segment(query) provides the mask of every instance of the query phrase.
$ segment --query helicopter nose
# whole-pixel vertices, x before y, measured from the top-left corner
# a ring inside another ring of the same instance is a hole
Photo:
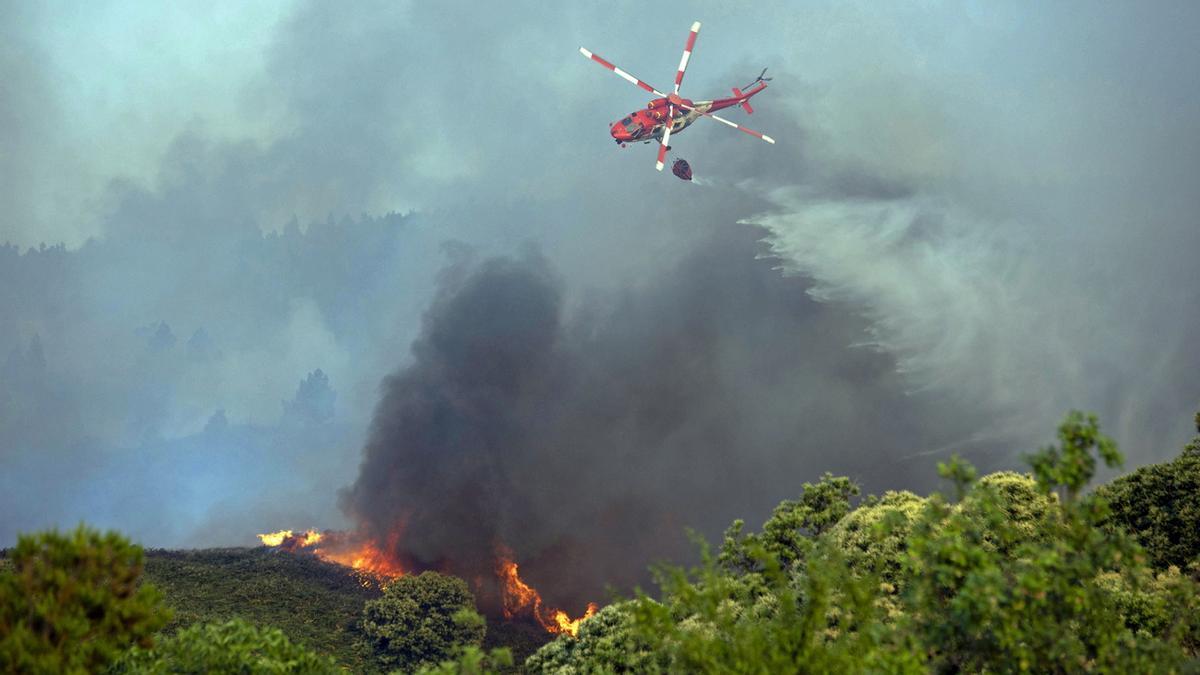
[[[610,130],[611,135],[617,140],[620,141],[628,140],[628,134],[621,123],[617,122],[612,124]]]

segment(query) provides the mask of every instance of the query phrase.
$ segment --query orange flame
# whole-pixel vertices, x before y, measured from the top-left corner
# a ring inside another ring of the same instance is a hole
[[[382,546],[373,538],[361,538],[353,533],[309,530],[298,534],[289,529],[257,535],[264,545],[291,552],[307,550],[320,559],[348,567],[364,586],[381,585],[406,573],[400,559],[388,552],[396,551],[404,527],[400,526],[389,535],[386,544]],[[495,574],[500,582],[503,615],[507,620],[520,616],[532,616],[547,632],[576,636],[582,622],[594,615],[599,607],[591,602],[582,616],[573,619],[563,610],[545,606],[539,592],[521,579],[511,551],[503,546],[497,546]]]
[[[569,615],[564,611],[556,609],[554,618],[557,630],[548,627],[547,630],[553,633],[566,633],[572,636],[577,636],[579,628],[583,621],[593,616],[598,611],[598,605],[595,603],[589,603],[585,612],[581,617],[574,619],[570,619]]]
[[[513,561],[502,558],[497,561],[497,575],[502,584],[502,609],[506,619],[511,619],[516,615],[532,609],[535,616],[539,614],[542,602],[540,594],[521,579],[518,573],[518,565]]]
[[[312,529],[298,534],[289,529],[276,532],[256,535],[264,545],[290,551],[308,549],[320,559],[348,567],[357,572],[387,579],[402,576],[405,572],[401,565],[371,540],[359,541],[344,533],[332,531],[322,532]]]
[[[318,548],[313,551],[319,558],[345,566],[357,571],[369,573],[374,575],[391,579],[403,576],[405,571],[399,563],[380,549],[371,540],[346,549],[336,550],[329,548]]]
[[[321,541],[323,534],[315,530],[311,529],[304,532],[297,534],[290,530],[282,530],[276,532],[256,535],[264,545],[272,547],[286,546],[289,550],[309,547]]]
[[[272,547],[279,546],[286,539],[293,536],[293,532],[290,530],[282,530],[277,532],[256,535],[264,545]]]
[[[573,620],[564,610],[545,607],[539,592],[520,578],[517,564],[511,560],[511,553],[501,547],[497,554],[496,574],[501,582],[502,610],[506,620],[521,614],[531,614],[546,631],[556,634],[565,633],[575,637],[582,622],[596,613],[598,606],[594,603],[589,603],[585,614]]]

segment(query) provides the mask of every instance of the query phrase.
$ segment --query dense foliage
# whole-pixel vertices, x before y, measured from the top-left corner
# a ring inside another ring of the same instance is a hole
[[[937,466],[952,490],[923,497],[904,490],[858,500],[859,488],[850,479],[828,475],[779,505],[757,533],[735,521],[714,556],[701,541],[702,564],[691,571],[668,566],[656,570],[662,593],[613,603],[582,624],[578,636],[562,636],[524,658],[546,634],[534,626],[500,623],[487,628],[464,581],[431,572],[401,578],[382,589],[312,556],[263,549],[149,553],[145,577],[163,588],[176,618],[156,637],[170,616],[158,589],[141,581],[143,553],[118,535],[87,530],[26,536],[0,559],[0,671],[141,673],[418,672],[425,675],[511,671],[515,651],[527,672],[568,674],[602,672],[770,673],[779,672],[1200,672],[1200,438],[1169,463],[1147,466],[1085,495],[1097,465],[1119,466],[1120,454],[1092,416],[1072,412],[1059,428],[1057,443],[1029,457],[1030,475],[1002,472],[981,477],[958,457]]]
[[[416,671],[417,675],[480,675],[501,670],[510,670],[514,663],[511,650],[506,647],[494,648],[488,651],[480,648],[477,641],[453,644],[448,650],[448,655],[437,661],[428,660],[422,663]],[[483,617],[471,609],[462,608],[452,617],[463,633],[472,634],[476,631],[486,630],[486,623]]]
[[[633,602],[618,602],[603,608],[582,624],[576,638],[563,637],[550,643],[534,654],[525,663],[526,669],[532,672],[565,673],[588,672],[587,664],[602,664],[617,672],[647,672],[660,669],[667,664],[661,653],[654,650],[651,642],[643,639],[634,632]]]
[[[236,618],[226,623],[193,625],[162,641],[151,650],[134,649],[121,659],[110,672],[114,674],[165,675],[273,675],[283,673],[314,675],[338,672],[333,660],[292,642],[279,629],[258,627]]]
[[[155,632],[170,618],[157,588],[139,584],[143,560],[142,550],[115,532],[102,534],[82,526],[68,534],[55,531],[21,536],[15,549],[8,554],[11,561],[0,574],[0,671],[31,673],[80,673],[101,671],[131,645],[151,646]]]
[[[1200,437],[1187,446],[1175,461],[1143,467],[1098,489],[1096,493],[1108,503],[1112,511],[1110,523],[1133,533],[1146,550],[1153,565],[1158,569],[1164,570],[1171,566],[1183,568],[1200,561]]]
[[[1152,567],[1149,561],[1194,561],[1180,543],[1196,532],[1193,444],[1176,463],[1148,468],[1089,497],[1081,496],[1099,464],[1119,465],[1120,454],[1092,416],[1072,412],[1059,428],[1058,444],[1029,457],[1031,476],[1004,472],[977,479],[974,467],[956,458],[938,467],[953,487],[952,498],[892,492],[851,505],[858,490],[848,479],[828,476],[778,507],[759,533],[744,534],[741,521],[729,529],[718,557],[703,555],[703,564],[690,572],[668,566],[659,571],[662,596],[609,607],[582,626],[579,639],[561,637],[525,662],[530,672],[567,673],[644,671],[765,673],[780,672],[1180,672],[1200,670],[1200,568]],[[1155,510],[1166,505],[1176,507],[1169,515]],[[1108,494],[1120,505],[1109,511]]]
[[[434,665],[455,655],[466,646],[481,646],[486,630],[485,622],[475,612],[474,598],[463,580],[429,571],[416,575],[404,576],[390,583],[381,598],[366,603],[362,623],[365,644],[375,655],[380,665],[386,669],[413,670],[425,665]]]
[[[293,642],[336,657],[337,663],[361,672],[368,663],[352,646],[359,635],[357,628],[365,602],[380,596],[379,588],[346,573],[342,566],[322,561],[309,554],[287,554],[263,547],[248,549],[211,549],[184,551],[151,550],[147,552],[145,578],[163,591],[167,603],[174,611],[174,618],[165,629],[170,632],[201,623],[223,623],[235,618],[242,618],[255,625],[277,627]]]
[[[278,628],[292,642],[334,657],[338,665],[354,673],[379,671],[372,649],[355,648],[362,638],[361,623],[366,602],[382,596],[379,586],[347,573],[346,568],[303,553],[291,554],[263,547],[180,551],[148,550],[145,577],[163,590],[167,602],[176,614],[165,630],[170,633],[196,624],[223,623],[238,616],[253,624]],[[542,628],[523,623],[488,620],[484,650],[508,646],[515,657],[522,660],[550,639]]]

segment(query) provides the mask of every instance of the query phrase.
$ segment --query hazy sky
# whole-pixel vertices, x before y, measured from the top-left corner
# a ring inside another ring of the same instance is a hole
[[[755,498],[714,500],[694,524],[712,531],[737,516],[760,523],[772,504],[829,469],[851,472],[872,489],[928,485],[933,459],[959,449],[989,468],[1017,466],[1019,455],[1051,440],[1055,423],[1070,407],[1096,411],[1135,465],[1171,457],[1189,433],[1200,402],[1200,216],[1200,8],[1194,3],[805,2],[560,4],[435,2],[80,3],[0,1],[0,239],[20,248],[0,251],[0,460],[0,546],[31,528],[95,519],[158,546],[247,543],[256,529],[345,526],[363,515],[338,509],[338,490],[355,484],[364,446],[387,455],[398,381],[440,382],[439,372],[409,350],[438,327],[485,338],[492,322],[444,319],[472,276],[509,263],[541,278],[556,300],[547,331],[575,384],[540,388],[583,406],[597,403],[580,381],[631,405],[617,416],[631,424],[668,412],[681,435],[639,437],[633,447],[660,457],[657,472],[690,474],[699,490],[719,464],[680,449],[715,414],[749,458],[739,483]],[[691,21],[704,23],[682,92],[693,99],[721,97],[768,66],[772,87],[755,99],[755,115],[727,114],[778,139],[772,146],[703,120],[672,140],[700,180],[691,185],[654,171],[651,146],[616,148],[606,129],[648,97],[578,54],[581,44],[662,89],[670,83]],[[280,405],[319,367],[337,394],[333,417],[302,433]],[[527,449],[597,432],[585,412],[535,412],[518,417],[548,421],[547,435],[520,441]],[[684,499],[653,502],[664,523],[695,505]],[[627,377],[596,380],[594,370],[632,365]],[[606,432],[579,447],[622,442]],[[699,398],[673,398],[690,387],[704,387]],[[631,504],[657,489],[641,482]]]

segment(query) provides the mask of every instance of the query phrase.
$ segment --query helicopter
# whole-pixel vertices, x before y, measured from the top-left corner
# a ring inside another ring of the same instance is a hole
[[[617,144],[623,148],[631,142],[659,143],[656,170],[662,171],[671,136],[680,132],[702,117],[710,118],[774,145],[775,139],[712,113],[716,111],[736,106],[750,114],[754,112],[749,102],[750,98],[764,90],[771,78],[765,78],[766,68],[754,81],[742,88],[733,87],[733,97],[720,99],[695,101],[680,97],[679,91],[701,24],[697,21],[692,24],[676,75],[672,93],[666,94],[587,49],[580,46],[580,53],[631,83],[658,97],[650,101],[645,108],[631,113],[622,119],[610,125],[610,133]],[[690,168],[684,160],[678,160],[673,170],[676,175],[685,180],[691,180]]]

